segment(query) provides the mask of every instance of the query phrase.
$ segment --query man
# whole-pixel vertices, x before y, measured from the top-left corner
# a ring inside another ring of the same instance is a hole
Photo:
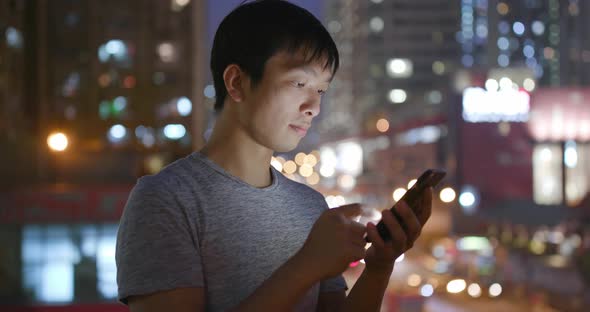
[[[421,203],[424,213],[416,216],[407,205],[400,203],[396,208],[402,219],[403,227],[388,210],[383,213],[383,219],[394,239],[386,243],[379,237],[374,224],[362,225],[350,219],[360,214],[359,205],[350,205],[329,210],[321,194],[306,186],[289,180],[269,165],[273,153],[294,150],[320,111],[320,101],[338,67],[338,52],[329,34],[317,19],[307,11],[285,1],[261,0],[240,5],[222,21],[215,36],[211,58],[211,66],[217,98],[215,106],[218,116],[212,135],[203,149],[173,163],[157,174],[139,179],[130,196],[120,223],[116,254],[120,300],[130,306],[131,311],[285,311],[289,310],[306,311],[378,311],[396,258],[413,244],[430,214],[431,191],[427,192]],[[347,287],[341,274],[349,264],[364,257],[366,269],[346,297]],[[365,252],[365,234],[373,243]]]

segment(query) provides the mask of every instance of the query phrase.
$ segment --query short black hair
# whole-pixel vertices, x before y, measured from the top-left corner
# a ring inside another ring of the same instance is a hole
[[[290,53],[303,52],[305,62],[325,61],[324,68],[330,67],[333,76],[339,67],[339,57],[336,45],[332,38],[320,21],[307,10],[283,0],[258,0],[241,4],[223,19],[216,32],[213,43],[210,63],[216,95],[215,106],[215,111],[220,112],[223,108],[227,93],[223,77],[224,70],[231,64],[236,64],[250,77],[253,88],[261,80],[266,62],[274,55],[279,52],[285,51]]]

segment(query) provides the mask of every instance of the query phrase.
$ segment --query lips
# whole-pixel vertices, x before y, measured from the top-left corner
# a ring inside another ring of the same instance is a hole
[[[301,126],[293,125],[289,125],[290,128],[294,131],[300,136],[302,137],[305,136],[309,128],[308,126]]]

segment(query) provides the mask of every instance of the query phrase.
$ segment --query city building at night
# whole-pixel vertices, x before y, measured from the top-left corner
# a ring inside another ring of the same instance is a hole
[[[114,253],[117,225],[130,190],[138,176],[157,172],[168,163],[191,152],[195,146],[201,145],[204,104],[213,94],[204,91],[204,76],[208,70],[203,53],[207,46],[203,8],[203,2],[184,0],[162,1],[3,1],[0,5],[0,29],[3,35],[0,45],[0,136],[3,146],[10,146],[1,165],[3,193],[1,197],[0,216],[2,249],[1,272],[10,289],[0,288],[0,297],[13,304],[56,304],[114,302],[117,294]]]

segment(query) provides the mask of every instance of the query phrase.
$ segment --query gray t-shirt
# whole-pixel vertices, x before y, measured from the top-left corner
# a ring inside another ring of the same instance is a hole
[[[207,311],[223,311],[236,306],[251,294],[276,270],[302,247],[314,223],[323,211],[328,208],[323,196],[311,188],[288,179],[271,167],[272,184],[265,188],[256,188],[231,175],[200,153],[196,152],[169,165],[157,174],[140,178],[131,193],[120,221],[116,250],[117,276],[119,299],[126,304],[128,296],[145,294],[185,287],[205,287]],[[346,289],[346,284],[342,276],[320,282],[312,287],[295,309],[299,311],[315,311],[319,292],[342,290]]]

